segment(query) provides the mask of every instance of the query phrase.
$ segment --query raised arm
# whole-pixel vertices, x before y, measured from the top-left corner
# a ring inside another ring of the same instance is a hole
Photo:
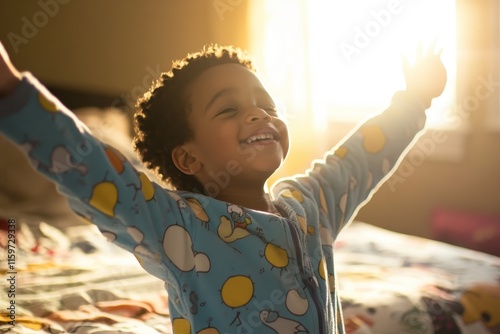
[[[315,204],[320,215],[323,215],[333,236],[337,235],[341,228],[347,224],[362,205],[385,179],[391,174],[425,124],[426,117],[425,110],[430,106],[432,99],[442,94],[447,78],[444,66],[440,59],[440,52],[435,53],[433,45],[425,56],[419,47],[415,63],[412,67],[406,60],[403,65],[406,82],[406,90],[396,93],[390,106],[381,114],[370,119],[359,126],[338,146],[326,154],[323,160],[316,162],[306,176],[293,180],[287,180],[274,187],[273,192],[277,195],[291,188],[299,191],[308,199],[303,201],[303,206],[309,206],[312,211]]]
[[[169,270],[161,273],[154,271],[167,269],[158,265],[158,261],[171,263],[161,240],[168,226],[173,225],[187,227],[193,213],[177,202],[182,200],[176,193],[167,191],[149,179],[144,172],[140,172],[118,151],[93,137],[87,127],[81,122],[28,73],[20,74],[10,62],[4,48],[0,46],[0,132],[17,145],[26,153],[35,169],[56,183],[59,191],[66,196],[71,207],[77,214],[96,224],[107,237],[115,243],[141,257],[141,263],[146,265],[151,273],[164,278],[169,275]]]

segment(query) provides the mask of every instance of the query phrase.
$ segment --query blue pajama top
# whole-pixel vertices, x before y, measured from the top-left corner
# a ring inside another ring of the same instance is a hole
[[[39,83],[28,73],[24,73],[22,81],[12,95],[0,101],[0,131],[17,144],[27,153],[33,166],[56,183],[60,192],[67,196],[73,210],[95,224],[110,241],[133,253],[145,270],[164,281],[169,297],[169,304],[174,333],[259,333],[344,333],[340,300],[336,281],[333,248],[335,238],[382,181],[387,177],[425,122],[424,105],[403,92],[397,93],[388,109],[363,124],[335,150],[326,154],[323,160],[314,162],[306,174],[279,181],[272,189],[273,203],[282,211],[282,216],[245,208],[196,193],[166,190],[139,171],[116,150],[93,137],[86,127]]]

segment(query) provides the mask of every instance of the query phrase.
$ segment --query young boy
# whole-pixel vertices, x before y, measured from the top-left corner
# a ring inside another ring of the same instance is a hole
[[[86,128],[29,74],[19,74],[11,64],[4,49],[0,46],[0,131],[25,149],[37,169],[58,184],[59,190],[67,196],[74,211],[96,224],[109,240],[133,253],[147,271],[165,281],[174,333],[344,333],[339,295],[336,289],[333,249],[335,237],[394,167],[425,122],[425,110],[444,88],[447,76],[438,54],[418,55],[415,67],[405,66],[407,89],[395,95],[391,105],[385,112],[367,121],[340,146],[315,163],[307,174],[280,181],[273,187],[272,196],[266,191],[265,182],[284,160],[289,148],[287,126],[280,117],[273,101],[255,74],[251,61],[238,49],[211,46],[176,63],[171,71],[164,74],[140,102],[136,117],[138,132],[136,147],[146,164],[177,189],[173,191],[164,189],[133,168],[119,152],[93,138]]]

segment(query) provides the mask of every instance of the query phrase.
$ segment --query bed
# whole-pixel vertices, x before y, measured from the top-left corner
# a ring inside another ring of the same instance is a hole
[[[92,225],[75,225],[63,232],[51,225],[43,222],[36,226],[18,221],[3,221],[0,235],[2,272],[5,278],[1,282],[3,294],[0,304],[0,331],[12,333],[183,333],[180,329],[172,331],[167,304],[168,297],[161,281],[144,272],[132,255],[107,242]],[[403,334],[408,333],[500,333],[500,259],[494,256],[430,240],[399,234],[356,221],[342,233],[336,244],[336,259],[347,333]],[[9,246],[10,225],[16,225],[15,247]],[[15,261],[8,261],[9,249],[15,249]],[[17,326],[12,326],[12,315]]]

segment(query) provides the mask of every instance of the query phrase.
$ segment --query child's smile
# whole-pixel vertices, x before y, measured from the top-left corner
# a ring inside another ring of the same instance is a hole
[[[267,145],[279,143],[280,139],[278,131],[274,128],[270,127],[265,127],[254,132],[247,138],[242,141],[242,145]]]

